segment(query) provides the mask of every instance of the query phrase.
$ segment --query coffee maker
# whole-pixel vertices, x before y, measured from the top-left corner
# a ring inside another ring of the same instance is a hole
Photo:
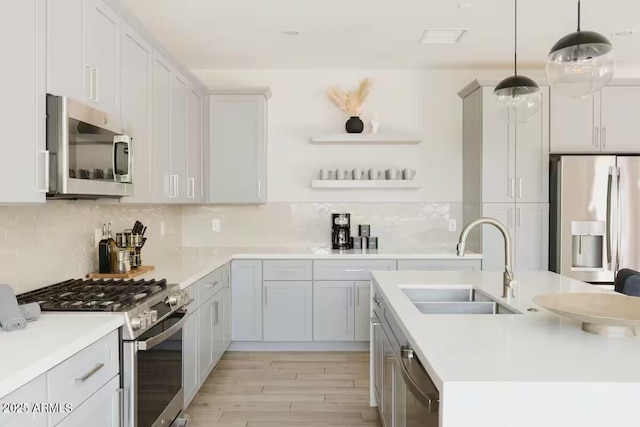
[[[350,228],[350,214],[346,213],[341,214],[332,214],[332,249],[350,249],[350,239],[351,235]]]

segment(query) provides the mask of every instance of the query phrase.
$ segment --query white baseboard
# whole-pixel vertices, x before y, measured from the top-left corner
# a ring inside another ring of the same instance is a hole
[[[315,351],[319,352],[326,351],[369,351],[370,345],[368,341],[364,342],[259,342],[255,341],[251,342],[245,342],[237,341],[232,342],[228,350],[231,351],[287,351],[291,352],[300,351]]]

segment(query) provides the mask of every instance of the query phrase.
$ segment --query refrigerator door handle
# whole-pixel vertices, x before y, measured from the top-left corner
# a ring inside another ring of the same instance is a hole
[[[610,167],[608,175],[607,192],[606,222],[606,234],[607,256],[607,268],[611,271],[612,263],[612,253],[613,249],[612,244],[612,235],[613,231],[612,222],[613,217],[612,213],[613,203],[612,197],[613,183],[613,176],[615,167]]]
[[[617,202],[616,207],[617,211],[616,232],[616,242],[615,244],[616,248],[615,259],[614,257],[615,262],[614,279],[617,274],[620,268],[620,244],[621,240],[622,208],[622,202],[621,179],[621,173],[620,168],[616,168],[616,181]]]

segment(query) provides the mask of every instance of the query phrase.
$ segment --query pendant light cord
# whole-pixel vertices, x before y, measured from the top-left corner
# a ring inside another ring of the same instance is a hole
[[[577,31],[580,32],[581,30],[581,2],[582,1],[578,0],[578,12],[577,16],[578,18],[578,22]]]
[[[518,28],[517,23],[517,9],[518,1],[514,0],[514,76],[517,76],[517,32]]]

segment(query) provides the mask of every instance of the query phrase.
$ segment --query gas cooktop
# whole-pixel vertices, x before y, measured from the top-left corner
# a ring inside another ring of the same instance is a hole
[[[167,285],[167,280],[136,280],[132,279],[126,280],[97,279],[93,280],[74,279],[52,285],[33,291],[22,294],[17,297],[20,304],[35,302],[39,303],[42,311],[84,311],[117,312],[128,311],[146,301],[151,297],[173,287],[172,285]]]

